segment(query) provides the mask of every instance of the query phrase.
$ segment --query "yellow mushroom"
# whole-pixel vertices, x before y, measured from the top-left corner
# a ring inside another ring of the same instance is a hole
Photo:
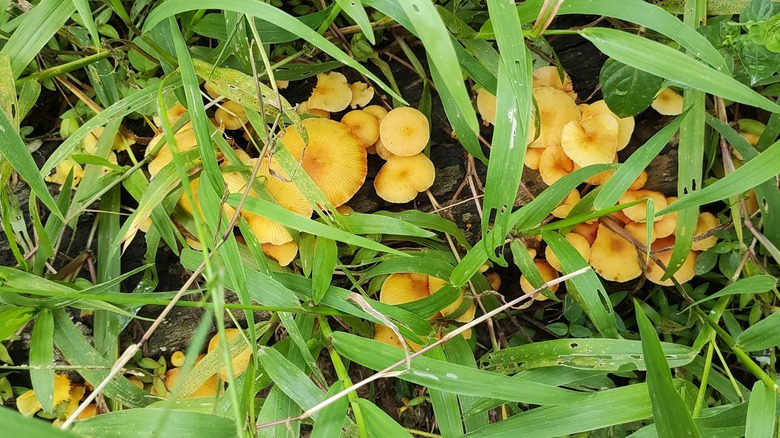
[[[383,199],[392,203],[405,203],[414,199],[420,193],[431,187],[435,178],[435,167],[428,157],[423,154],[408,157],[400,156],[392,156],[382,167],[374,179],[374,187],[378,195]]]

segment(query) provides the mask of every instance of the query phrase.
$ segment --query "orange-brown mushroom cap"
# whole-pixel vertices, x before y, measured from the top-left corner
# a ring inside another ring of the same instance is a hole
[[[239,376],[245,371],[251,358],[252,352],[252,348],[244,343],[243,344],[247,346],[236,354],[232,354],[232,370],[234,376]],[[241,334],[241,330],[234,328],[225,329],[225,335],[229,343]],[[212,352],[220,346],[220,338],[219,334],[217,334],[211,338],[208,347],[208,352]],[[224,381],[228,381],[227,371],[224,367],[219,371],[220,378]]]
[[[690,251],[680,268],[674,273],[673,278],[682,284],[690,281],[695,275],[695,263],[698,253],[695,251]],[[674,284],[671,278],[661,281],[664,274],[664,269],[661,269],[651,258],[648,264],[646,274],[647,279],[653,283],[665,286],[673,286]],[[664,252],[655,254],[664,265],[668,266],[670,259],[671,261],[672,251],[666,251]]]
[[[574,101],[577,99],[577,95],[574,91],[571,79],[567,73],[563,71],[563,81],[556,66],[546,66],[534,70],[532,73],[532,88],[547,87],[555,88],[563,92]]]
[[[719,225],[719,220],[712,214],[708,212],[703,212],[698,216],[696,228],[694,234],[694,240],[691,247],[692,250],[703,251],[709,249],[717,243],[718,238],[714,235],[701,239],[697,240],[696,237],[700,236],[710,231]]]
[[[435,178],[435,167],[429,158],[424,153],[409,157],[397,156],[390,157],[380,170],[374,180],[374,187],[378,195],[383,199],[392,203],[405,203],[414,199],[420,193],[431,187]]]
[[[533,140],[528,147],[536,148],[545,148],[561,144],[561,135],[563,127],[570,121],[580,121],[580,112],[575,103],[563,92],[555,88],[549,87],[533,88],[533,95],[538,107],[538,111],[540,131],[538,136],[535,140],[529,135],[529,141]]]
[[[305,145],[302,138],[293,125],[288,128],[280,140],[296,159],[301,162],[301,166],[335,207],[347,202],[357,192],[364,182],[367,172],[367,164],[366,151],[362,140],[351,132],[349,128],[342,124],[331,120],[323,119],[309,119],[302,121],[310,141]]]
[[[353,110],[358,107],[364,107],[370,102],[374,95],[374,88],[366,83],[359,81],[348,85],[352,92],[352,97],[350,102],[350,106]]]
[[[546,185],[551,185],[561,178],[573,171],[574,167],[574,163],[564,152],[560,146],[555,145],[545,149],[540,158],[539,163],[539,172]]]
[[[368,147],[376,143],[379,137],[379,122],[377,118],[371,114],[362,110],[353,110],[344,115],[341,120],[341,123],[345,125],[363,141],[365,147]]]
[[[642,201],[635,205],[626,208],[622,211],[630,220],[637,222],[644,222],[646,219],[647,209],[647,199],[652,199],[654,210],[659,211],[667,207],[666,198],[659,192],[642,189],[643,190],[628,191],[620,197],[618,204],[624,204],[636,201]],[[660,220],[661,216],[656,216],[654,220]]]
[[[672,116],[678,115],[682,113],[683,105],[683,97],[668,87],[662,89],[656,96],[651,105],[657,112],[663,115]]]
[[[344,75],[337,72],[332,72],[317,75],[317,84],[308,100],[308,107],[321,109],[331,112],[340,112],[348,107],[352,99],[352,91]]]
[[[589,263],[600,276],[607,280],[617,282],[625,282],[638,277],[642,273],[636,249],[630,242],[617,235],[604,225],[599,225],[597,236],[591,248]]]
[[[585,118],[580,121],[571,121],[564,126],[561,135],[561,146],[568,157],[575,163],[582,167],[594,164],[605,164],[612,163],[617,152],[618,138],[618,124],[614,116],[606,114],[599,114],[591,117]]]
[[[618,125],[618,141],[617,150],[620,151],[628,145],[635,127],[635,122],[634,117],[629,117],[621,118],[619,117],[611,111],[604,100],[600,100],[587,106],[582,112],[582,118],[585,119],[600,114],[608,114],[615,118]]]
[[[278,262],[280,266],[288,266],[295,258],[298,252],[298,246],[293,240],[280,245],[276,245],[269,243],[264,243],[261,245],[264,254]]]
[[[422,299],[428,297],[430,293],[428,276],[424,274],[410,273],[394,273],[389,276],[382,285],[379,297],[379,301],[386,304],[393,305],[402,304]]]
[[[572,232],[565,235],[564,237],[575,249],[583,258],[585,261],[589,261],[591,248],[587,240],[581,235]],[[550,266],[558,272],[563,272],[562,266],[559,259],[550,246],[548,245],[545,250],[545,257]]]
[[[478,92],[476,101],[478,110],[483,121],[483,124],[488,125],[495,124],[496,119],[497,105],[496,96],[484,89],[480,88]]]
[[[380,136],[385,148],[396,155],[403,156],[412,156],[420,153],[428,143],[430,136],[429,122],[423,113],[416,109],[409,107],[398,107],[387,113],[380,125]]]
[[[546,260],[535,259],[534,264],[539,271],[544,281],[547,282],[559,277],[558,273]],[[528,280],[525,274],[522,274],[520,280],[520,285],[523,292],[529,293],[537,289]],[[534,300],[539,301],[544,301],[548,299],[543,293],[538,293],[533,296]],[[550,285],[549,291],[553,293],[557,291],[559,284]]]

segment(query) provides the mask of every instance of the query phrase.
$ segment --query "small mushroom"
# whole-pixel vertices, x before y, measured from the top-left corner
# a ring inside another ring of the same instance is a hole
[[[621,211],[631,220],[635,222],[644,222],[646,219],[647,209],[647,199],[652,199],[655,212],[663,209],[667,207],[666,199],[662,193],[643,189],[635,191],[628,191],[620,197],[618,204],[624,204],[636,201],[643,201],[636,204]],[[659,216],[654,218],[656,221],[662,218]]]
[[[544,281],[548,282],[559,277],[558,273],[546,260],[537,259],[533,262],[539,271]],[[528,280],[524,273],[520,278],[520,284],[521,288],[524,293],[532,293],[536,288]],[[543,293],[538,293],[533,296],[534,301],[544,301],[548,299]],[[549,291],[554,294],[557,290],[560,284],[555,284],[549,287]]]
[[[329,112],[321,109],[309,107],[308,102],[301,102],[296,109],[296,113],[300,115],[308,114],[314,116],[321,118],[330,119],[331,117]]]
[[[409,107],[399,107],[387,113],[380,125],[380,135],[383,145],[391,152],[395,155],[404,156],[411,156],[419,154],[426,146],[430,138],[430,131],[428,119],[419,110]]]
[[[638,277],[642,273],[636,249],[631,243],[616,234],[605,226],[600,224],[598,228],[597,236],[591,248],[589,263],[600,276],[606,280],[622,283]]]
[[[365,147],[368,147],[376,143],[379,138],[379,122],[377,118],[371,114],[362,110],[354,110],[345,114],[341,119],[341,123],[345,125],[356,135],[361,138]]]
[[[248,121],[248,117],[243,107],[239,103],[231,101],[227,101],[222,103],[220,107],[215,112],[215,119],[218,125],[223,126],[228,130],[234,130],[241,129]]]
[[[591,249],[590,245],[584,237],[578,234],[572,232],[565,235],[564,237],[577,251],[581,255],[585,261],[589,261]],[[559,259],[550,246],[548,245],[545,250],[545,257],[550,266],[558,272],[563,272],[562,266]]]
[[[186,397],[189,398],[206,397],[215,398],[221,391],[222,386],[218,380],[216,373],[210,377],[199,387]],[[166,372],[164,377],[165,387],[169,391],[174,389],[181,372],[181,368],[172,368]]]
[[[68,175],[71,171],[73,172],[72,187],[76,187],[84,175],[84,170],[78,162],[70,158],[67,158],[57,164],[55,168],[54,173],[45,177],[45,180],[59,185],[61,190],[63,185],[64,185]]]
[[[540,130],[538,137],[534,141],[532,136],[529,136],[529,141],[533,140],[528,147],[534,148],[546,148],[561,144],[561,135],[563,128],[567,123],[580,120],[580,112],[575,103],[563,92],[555,88],[549,87],[533,88],[533,95],[537,104]]]
[[[252,348],[246,344],[246,348],[242,350],[237,354],[231,355],[232,359],[232,365],[233,375],[236,377],[241,375],[246,369],[251,358],[252,352]],[[241,330],[234,328],[225,329],[225,335],[229,343],[233,339],[241,335]],[[210,353],[220,347],[220,337],[217,333],[210,341],[208,347],[208,352]],[[222,368],[219,373],[220,378],[224,381],[228,380],[227,372],[226,368]]]
[[[670,116],[678,115],[682,113],[683,105],[683,97],[671,89],[667,87],[661,90],[656,96],[651,105],[659,114]]]
[[[382,167],[374,179],[374,187],[377,194],[386,201],[393,203],[405,203],[414,199],[420,193],[431,187],[435,178],[435,167],[429,158],[423,153],[408,157],[402,156],[392,156]]]
[[[298,246],[293,240],[280,245],[276,245],[269,243],[263,243],[261,246],[265,255],[277,261],[280,266],[288,266],[295,258],[298,252]]]
[[[497,105],[496,96],[484,89],[480,88],[477,93],[477,97],[476,101],[478,110],[485,126],[494,125],[496,120]]]
[[[551,213],[554,217],[562,219],[566,218],[569,214],[574,205],[576,205],[581,199],[579,191],[577,189],[573,189],[567,196]]]
[[[619,118],[619,117],[611,111],[604,100],[599,100],[587,106],[582,112],[582,119],[584,119],[601,114],[606,114],[612,116],[616,121],[618,125],[618,137],[617,150],[619,151],[626,147],[630,141],[633,132],[635,127],[635,122],[634,117]]]
[[[331,112],[338,112],[347,108],[352,100],[352,92],[346,78],[343,74],[336,72],[317,74],[317,84],[308,100],[308,107],[320,109]]]
[[[349,105],[353,109],[360,107],[365,107],[372,99],[374,95],[374,88],[363,82],[358,81],[349,85],[352,93],[352,97]]]
[[[34,415],[42,409],[42,405],[38,399],[35,390],[30,389],[16,398],[16,406],[18,411],[23,415],[29,417]],[[53,405],[55,408],[61,404],[68,401],[70,397],[71,382],[65,374],[54,374],[53,401]]]
[[[556,66],[547,66],[536,69],[532,73],[532,88],[547,87],[551,87],[559,90],[563,92],[575,102],[577,98],[577,94],[574,91],[571,79],[567,73],[563,71],[563,81]]]
[[[565,153],[573,162],[582,167],[594,164],[605,164],[613,162],[617,151],[618,139],[618,124],[614,116],[606,114],[600,114],[577,121],[571,121],[564,126],[561,135],[561,145]]]
[[[712,214],[708,212],[703,212],[698,216],[696,228],[694,234],[694,240],[691,247],[692,250],[701,251],[707,250],[717,243],[718,238],[714,235],[698,240],[696,238],[710,231],[719,225],[718,219]]]
[[[551,185],[574,170],[574,164],[570,158],[566,155],[560,146],[554,145],[545,149],[542,153],[539,162],[539,172],[546,185]]]
[[[698,253],[695,251],[690,251],[680,268],[673,274],[674,279],[681,284],[690,281],[695,275],[695,263]],[[646,274],[647,279],[653,283],[663,286],[673,286],[674,284],[671,278],[661,281],[665,271],[655,264],[652,257],[648,263]],[[655,254],[661,262],[667,267],[672,255],[672,251],[665,251],[665,252]]]

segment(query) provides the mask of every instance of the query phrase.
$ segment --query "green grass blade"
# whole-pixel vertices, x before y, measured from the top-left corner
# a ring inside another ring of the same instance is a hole
[[[31,10],[20,16],[23,20],[19,27],[15,30],[0,52],[10,58],[14,78],[18,78],[26,67],[46,44],[62,27],[76,9],[72,1],[68,0],[44,0]]]
[[[610,207],[616,204],[620,198],[639,175],[662,150],[669,142],[683,122],[684,116],[679,116],[655,134],[643,145],[639,148],[620,166],[612,177],[602,187],[594,201],[593,208],[599,210]]]
[[[442,81],[436,82],[439,94],[454,101],[469,130],[476,133],[479,129],[479,125],[462,77],[461,69],[453,67],[459,65],[456,53],[450,39],[445,37],[448,32],[432,2],[425,0],[407,0],[399,2],[417,35],[422,42]]]
[[[325,400],[325,395],[300,368],[290,361],[278,351],[271,347],[262,347],[258,349],[258,359],[259,359],[264,371],[268,373],[274,384],[278,387],[300,407],[305,410],[312,407]],[[312,416],[316,421],[319,413],[314,413]]]
[[[411,438],[412,436],[397,422],[386,413],[386,412],[369,401],[361,398],[356,400],[357,405],[359,405],[368,431],[372,437],[395,438]]]
[[[676,390],[669,370],[669,366],[654,327],[643,311],[639,303],[635,300],[634,307],[641,338],[642,346],[647,366],[647,388],[652,402],[653,418],[659,436],[668,437],[698,437],[700,434],[683,400]]]
[[[401,379],[430,388],[453,393],[487,397],[525,403],[545,405],[555,405],[581,402],[587,399],[587,395],[547,385],[530,382],[518,385],[515,379],[499,374],[428,358],[423,356],[412,359],[410,371],[397,377]],[[334,332],[332,338],[335,348],[345,357],[371,369],[380,370],[404,359],[404,350],[369,339],[342,332]]]
[[[76,422],[73,427],[73,431],[82,435],[101,436],[111,436],[125,438],[159,436],[183,436],[197,438],[235,437],[235,424],[231,419],[220,416],[183,410],[171,409],[138,408],[134,409],[112,412],[96,416],[90,419]]]
[[[464,435],[460,406],[458,400],[458,395],[448,392],[429,388],[428,391],[436,420],[439,427],[439,431],[442,436],[452,437]],[[426,353],[426,357],[446,363],[447,359],[440,345]]]
[[[348,397],[342,397],[333,403],[325,407],[319,412],[318,419],[312,430],[311,438],[328,438],[336,436],[340,436],[342,428],[348,415],[349,401]],[[327,399],[345,389],[341,381],[335,381],[326,395]]]
[[[605,372],[615,372],[647,369],[647,361],[640,342],[631,340],[592,338],[588,339],[563,339],[537,342],[515,347],[511,347],[487,354],[482,360],[487,369],[496,369],[508,374],[534,369],[560,366],[585,370],[597,370]],[[669,359],[669,367],[678,367],[688,365],[699,353],[690,347],[671,343],[661,343],[664,355]]]
[[[54,427],[49,423],[38,419],[25,417],[15,410],[5,407],[0,407],[0,424],[3,424],[4,434],[11,436],[32,436],[44,438],[74,438],[82,436],[71,432]]]
[[[313,287],[312,294],[314,303],[318,305],[327,291],[330,285],[334,271],[338,262],[338,250],[335,241],[327,238],[318,237],[316,241],[313,265],[312,277]]]
[[[406,223],[412,224],[422,228],[426,228],[442,232],[454,237],[459,244],[465,248],[470,249],[471,247],[463,231],[459,229],[457,225],[451,221],[438,215],[417,210],[408,210],[400,212],[394,212],[380,211],[373,214],[391,217],[398,219]]]
[[[216,9],[244,13],[275,24],[286,29],[312,44],[347,66],[351,67],[370,78],[394,98],[404,102],[402,97],[398,96],[391,88],[386,85],[376,76],[333,44],[313,30],[295,18],[275,7],[261,2],[253,2],[249,3],[239,0],[200,0],[196,1],[188,0],[171,0],[159,5],[148,15],[143,28],[144,32],[148,31],[164,19],[184,12],[202,9]]]
[[[778,284],[776,278],[770,275],[757,275],[741,279],[733,283],[728,285],[719,291],[691,304],[688,308],[716,298],[729,295],[748,294],[758,294],[770,291]]]
[[[736,340],[738,346],[746,351],[755,351],[780,345],[780,313],[774,313],[754,324],[741,333]]]
[[[617,338],[618,334],[614,312],[606,290],[594,271],[590,270],[585,273],[566,282],[567,291],[580,306],[602,335],[611,338]],[[557,233],[543,233],[542,237],[550,246],[552,250],[558,257],[565,273],[573,272],[579,269],[587,267],[588,263],[564,237]]]
[[[561,406],[543,407],[526,411],[494,424],[485,427],[464,436],[471,438],[518,436],[532,436],[536,438],[550,438],[591,431],[617,425],[646,419],[653,414],[646,384],[635,384],[619,388],[599,392],[580,402]]]
[[[0,150],[0,156],[9,162],[14,169],[25,182],[29,185],[31,192],[41,200],[55,216],[64,219],[56,203],[50,193],[35,163],[29,150],[17,132],[5,111],[0,111],[0,142],[3,146]]]
[[[777,396],[773,390],[769,388],[761,381],[757,381],[753,386],[748,407],[746,423],[745,438],[758,438],[775,436],[775,428],[777,424],[776,411]]]
[[[461,336],[457,336],[443,345],[447,358],[448,362],[457,364],[475,369],[479,368],[478,367],[471,348],[467,341]],[[487,412],[483,412],[477,414],[464,416],[463,420],[466,432],[470,432],[486,425],[490,423]],[[477,404],[481,397],[465,395],[458,395],[461,409],[464,413]]]
[[[523,38],[518,42],[518,36],[522,34],[522,27],[514,7],[514,2],[501,0],[487,1],[490,18],[494,24],[498,45],[501,52],[498,73],[497,96],[497,116],[493,137],[485,189],[482,224],[483,243],[490,258],[504,265],[503,251],[494,252],[496,248],[502,246],[511,226],[509,221],[523,172],[532,106],[531,81],[532,63]],[[488,227],[492,223],[494,233],[488,234]]]
[[[30,346],[29,361],[31,366],[43,368],[30,370],[30,376],[36,396],[44,410],[48,412],[53,412],[54,392],[54,371],[49,368],[54,362],[54,343],[53,339],[54,327],[54,320],[50,309],[42,309],[36,318],[33,328]]]
[[[364,9],[361,0],[336,0],[337,4],[356,22],[365,36],[372,45],[376,43],[373,30],[369,18]]]
[[[722,200],[747,191],[758,185],[775,177],[780,171],[780,140],[772,145],[766,150],[739,168],[708,186],[682,197],[656,214],[663,215],[667,213],[683,210],[687,208],[703,205]]]
[[[342,218],[345,228],[355,234],[381,234],[427,238],[432,238],[436,236],[433,232],[424,230],[417,225],[388,215],[380,214],[372,214],[352,213]]]
[[[100,37],[88,0],[73,0],[73,3],[91,38],[92,44],[96,49],[101,47]]]
[[[674,49],[646,38],[613,29],[591,27],[578,32],[590,41],[600,50],[607,55],[623,63],[683,85],[738,102],[764,109],[771,112],[780,112],[780,106],[728,75],[718,71]],[[647,56],[648,53],[654,53],[652,57]]]

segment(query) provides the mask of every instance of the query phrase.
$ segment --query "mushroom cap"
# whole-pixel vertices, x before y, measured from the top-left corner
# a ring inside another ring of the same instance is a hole
[[[501,278],[499,274],[494,271],[487,274],[486,273],[486,278],[491,287],[491,289],[495,291],[499,291],[501,286]]]
[[[532,73],[532,88],[547,87],[555,88],[563,92],[575,102],[577,95],[574,91],[572,81],[568,74],[564,71],[562,81],[556,66],[546,66],[534,70]]]
[[[682,113],[683,105],[683,97],[670,88],[665,87],[657,94],[651,105],[659,114],[670,116],[678,115]]]
[[[551,213],[555,217],[562,219],[567,217],[571,210],[573,206],[577,204],[581,199],[579,191],[577,189],[573,189],[567,196]]]
[[[179,152],[184,152],[197,147],[197,140],[191,122],[186,122],[174,135],[176,146]],[[173,156],[170,148],[170,144],[166,143],[159,150],[148,166],[149,173],[153,176],[157,174],[163,167],[172,162]],[[158,132],[152,139],[146,149],[145,155],[148,155],[165,137],[164,132]]]
[[[367,157],[365,147],[362,140],[351,132],[349,128],[342,124],[331,120],[323,119],[307,119],[302,122],[308,134],[309,141],[306,145],[294,126],[288,127],[280,140],[296,159],[300,162],[303,169],[334,206],[338,206],[347,202],[359,189],[365,181],[367,170]]]
[[[435,177],[435,167],[429,158],[423,154],[418,154],[410,157],[393,156],[384,164],[374,179],[374,187],[378,195],[386,201],[393,203],[405,203],[414,199],[418,193],[427,190],[433,184]]]
[[[614,116],[606,114],[599,114],[591,117],[585,118],[580,121],[571,121],[564,126],[561,135],[561,146],[568,157],[575,163],[582,167],[594,164],[603,164],[612,163],[617,152],[618,136],[618,124]]]
[[[380,125],[380,135],[382,142],[387,149],[395,155],[406,156],[412,156],[420,153],[426,146],[430,138],[430,133],[429,122],[425,115],[417,109],[409,107],[400,107],[392,110],[385,116]]]
[[[543,180],[548,186],[551,185],[574,170],[574,164],[571,159],[567,156],[561,147],[557,145],[545,148],[539,160],[539,172]]]
[[[463,290],[461,290],[460,296],[452,303],[441,310],[441,316],[446,318],[456,312],[462,304],[463,300]],[[429,293],[432,295],[442,289],[448,282],[445,280],[432,276],[428,276]],[[455,321],[460,322],[468,322],[474,319],[476,308],[475,302],[472,302],[468,309],[456,318]]]
[[[217,374],[215,374],[210,377],[198,388],[186,397],[188,398],[205,397],[215,397],[220,393],[221,385],[217,378]],[[168,390],[172,390],[175,386],[180,373],[181,368],[172,368],[165,373],[165,386]]]
[[[667,207],[666,197],[659,192],[642,189],[643,190],[629,191],[625,192],[619,199],[618,204],[623,204],[640,200],[645,200],[645,201],[624,209],[623,212],[628,218],[635,222],[644,222],[646,218],[646,199],[652,199],[655,211],[659,211]],[[660,220],[660,217],[654,217],[655,221]]]
[[[537,138],[529,144],[529,147],[536,148],[545,148],[561,144],[561,135],[563,127],[570,121],[580,121],[580,112],[575,103],[563,92],[555,88],[549,87],[533,88],[533,95],[538,107],[540,132]],[[529,135],[529,141],[534,138]]]
[[[73,170],[72,186],[75,187],[83,177],[85,172],[81,165],[71,158],[67,158],[56,165],[54,173],[45,177],[46,181],[58,184],[62,186],[65,182],[69,173]]]
[[[613,117],[616,121],[618,125],[618,141],[617,150],[619,151],[626,147],[630,141],[633,132],[635,127],[635,121],[633,116],[622,118],[619,117],[611,111],[604,100],[599,100],[587,106],[582,112],[582,118],[585,119],[600,114],[607,114]]]
[[[546,149],[536,148],[527,148],[524,162],[525,166],[532,170],[538,170],[542,153]]]
[[[374,148],[376,154],[382,159],[386,161],[392,157],[397,156],[389,151],[384,145],[381,140],[381,135],[379,140],[371,146],[375,147]]]
[[[280,245],[276,245],[269,243],[265,243],[261,244],[263,252],[265,255],[277,261],[280,266],[288,266],[295,258],[298,252],[298,246],[293,240]]]
[[[390,328],[380,324],[376,324],[375,327],[374,340],[381,342],[387,345],[393,346],[397,348],[403,348],[403,345],[396,335]],[[406,343],[412,351],[419,351],[422,347],[422,345],[412,342],[405,338]]]
[[[647,240],[647,223],[640,223],[631,221],[625,224],[624,227],[625,231],[639,242],[646,246],[653,243],[658,237],[654,225],[652,228],[651,235],[651,239],[649,243]]]
[[[673,212],[664,215],[654,222],[654,231],[658,238],[663,238],[672,235],[676,231],[677,221],[677,212]],[[676,201],[678,197],[666,197],[667,206]]]
[[[386,109],[380,105],[369,105],[365,107],[362,110],[376,117],[380,123],[388,113]]]
[[[308,107],[320,109],[331,112],[338,112],[347,108],[352,100],[352,91],[344,75],[337,72],[317,74],[317,84],[308,100]]]
[[[476,101],[478,110],[483,121],[483,124],[488,125],[494,125],[496,120],[497,104],[496,96],[484,89],[480,88],[477,93],[477,97]]]
[[[222,103],[220,107],[215,111],[215,115],[214,117],[218,125],[222,125],[226,130],[235,130],[240,129],[247,123],[248,118],[244,109],[239,103],[232,101],[227,101]]]
[[[592,247],[596,239],[599,225],[600,224],[596,221],[592,223],[583,222],[576,225],[572,228],[572,232],[577,234],[585,238],[589,243]]]
[[[694,240],[691,247],[692,250],[701,251],[707,250],[716,244],[718,239],[715,235],[710,236],[700,240],[696,240],[695,237],[702,235],[710,231],[719,225],[719,220],[712,214],[708,212],[703,212],[698,216],[696,228],[694,234]]]
[[[232,356],[232,366],[234,378],[240,375],[246,370],[252,354],[252,349],[249,345],[238,353]],[[241,330],[234,328],[229,328],[224,330],[228,343],[241,334]],[[209,353],[218,348],[220,344],[220,338],[218,333],[209,340],[208,351]],[[224,381],[228,381],[227,370],[223,366],[219,373],[220,378]]]
[[[300,115],[306,114],[315,116],[321,118],[330,119],[331,117],[330,112],[322,109],[309,107],[309,103],[305,101],[298,104],[296,109],[296,113]]]
[[[591,250],[590,245],[584,237],[575,233],[571,232],[563,236],[577,251],[583,258],[584,260],[588,261],[590,257],[590,252]],[[550,266],[558,272],[563,272],[562,266],[559,259],[550,246],[548,245],[545,250],[545,257]]]
[[[603,225],[599,223],[597,236],[591,248],[589,263],[600,276],[608,281],[621,282],[625,282],[638,277],[642,273],[636,249],[631,243],[619,236]]]
[[[359,81],[348,85],[351,90],[352,94],[351,100],[349,104],[352,109],[354,109],[359,106],[360,107],[364,107],[370,102],[374,95],[374,88],[363,82]]]
[[[632,183],[629,187],[628,191],[629,190],[633,190],[633,191],[642,189],[644,186],[646,182],[648,177],[647,172],[643,170]]]
[[[371,114],[362,110],[354,110],[345,114],[341,119],[341,123],[345,125],[356,135],[361,138],[365,147],[368,147],[376,143],[379,138],[379,122],[377,118]]]
[[[379,301],[385,304],[392,305],[397,305],[419,300],[429,296],[430,292],[428,276],[424,274],[410,273],[393,273],[383,282],[380,292]]]
[[[186,358],[184,353],[180,350],[175,350],[172,354],[170,359],[171,363],[174,367],[178,367],[184,364]]]
[[[688,282],[695,276],[695,263],[698,252],[694,251],[690,251],[680,268],[674,273],[673,277],[681,284]],[[671,278],[661,281],[664,272],[651,258],[647,266],[646,276],[649,281],[662,286],[673,286],[673,282]],[[667,267],[672,255],[672,251],[664,251],[666,252],[656,254],[659,260]]]
[[[202,210],[200,206],[198,194],[199,178],[194,178],[189,181],[190,186],[197,209],[197,211],[201,218],[204,218]],[[195,209],[186,195],[186,193],[182,192],[177,205],[192,216],[195,214]]]
[[[37,397],[35,390],[31,389],[18,396],[16,400],[17,409],[22,415],[30,417],[34,415],[43,408]],[[60,404],[69,400],[71,387],[71,382],[65,374],[54,374],[53,402],[53,406],[57,406]]]
[[[536,259],[534,263],[545,282],[558,278],[558,273],[546,260]],[[533,292],[536,288],[528,280],[524,273],[520,279],[520,286],[524,293],[528,293]],[[544,301],[548,299],[543,293],[538,293],[532,297],[537,301]],[[559,284],[551,285],[549,289],[553,294],[557,291]]]

